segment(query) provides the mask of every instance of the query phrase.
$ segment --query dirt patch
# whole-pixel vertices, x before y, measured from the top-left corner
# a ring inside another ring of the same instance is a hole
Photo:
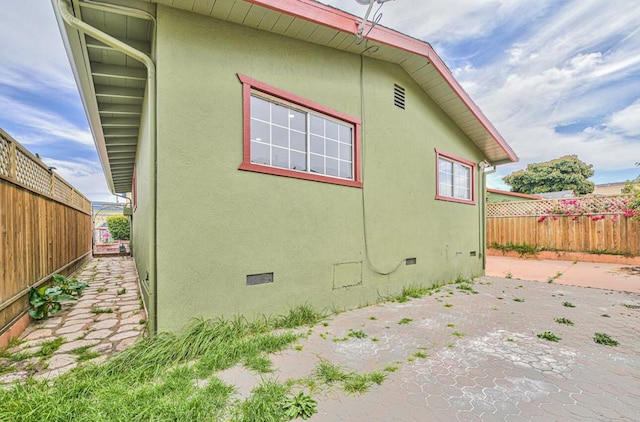
[[[640,267],[635,266],[633,267],[622,267],[611,270],[611,272],[619,273],[627,275],[638,276],[640,276]]]

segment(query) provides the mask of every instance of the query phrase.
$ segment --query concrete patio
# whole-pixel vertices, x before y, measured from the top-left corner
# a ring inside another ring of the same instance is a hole
[[[318,402],[318,413],[311,418],[315,421],[611,421],[639,421],[640,384],[640,295],[628,292],[563,285],[580,263],[555,263],[560,267],[540,266],[535,275],[543,282],[517,280],[527,275],[515,262],[507,263],[512,277],[482,277],[466,288],[458,284],[447,285],[422,298],[403,303],[389,302],[341,313],[316,326],[292,348],[270,356],[276,370],[270,374],[257,374],[239,365],[215,375],[235,387],[240,400],[264,379],[286,380],[312,376],[316,365],[323,359],[358,374],[387,369],[388,379],[363,394],[347,394],[339,386],[323,387],[311,393]],[[144,316],[135,292],[135,274],[129,258],[111,258],[91,261],[80,277],[93,279],[83,298],[61,316],[29,328],[23,337],[28,342],[18,346],[23,350],[37,350],[39,342],[62,336],[68,341],[52,356],[48,367],[37,374],[38,378],[52,377],[77,365],[69,351],[86,344],[103,355],[91,361],[106,359],[108,355],[126,347],[142,334]],[[597,285],[610,269],[601,267],[591,271],[575,272],[576,278]],[[594,343],[595,333],[605,333],[620,343],[616,347]],[[3,374],[4,383],[19,380],[27,374]],[[544,332],[550,332],[561,338],[556,342],[537,337]],[[118,311],[96,315],[91,310],[110,306]],[[640,282],[640,276],[630,272],[626,280],[631,285]],[[574,325],[557,323],[556,318],[569,319]],[[350,330],[363,332],[358,337],[349,335]],[[562,275],[546,282],[560,271]]]

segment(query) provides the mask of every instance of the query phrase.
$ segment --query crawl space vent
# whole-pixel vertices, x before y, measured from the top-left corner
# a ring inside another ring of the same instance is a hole
[[[402,87],[396,84],[394,84],[394,105],[404,110],[405,108],[405,89]]]

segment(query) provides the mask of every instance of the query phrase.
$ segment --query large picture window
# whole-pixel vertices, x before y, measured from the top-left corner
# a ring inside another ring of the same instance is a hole
[[[244,116],[244,157],[240,169],[323,182],[357,187],[361,187],[359,155],[359,139],[360,121],[356,119],[256,81],[243,75],[238,75],[243,84]]]
[[[440,151],[436,151],[437,161],[437,194],[436,199],[473,204],[475,203],[474,186],[474,179],[475,163]]]

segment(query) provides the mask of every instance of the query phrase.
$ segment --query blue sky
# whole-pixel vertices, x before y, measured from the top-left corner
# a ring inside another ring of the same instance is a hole
[[[460,82],[520,157],[519,163],[502,166],[490,177],[489,187],[509,189],[500,178],[531,163],[543,161],[574,153],[595,168],[594,183],[608,183],[635,178],[640,172],[634,163],[640,160],[640,10],[635,0],[450,0],[443,2],[428,2],[424,0],[395,0],[383,4],[381,24],[431,43]],[[93,200],[114,200],[107,188],[49,0],[4,1],[0,25],[0,126],[31,151],[39,154],[65,178]],[[353,0],[324,0],[328,4],[361,16],[367,9]]]

